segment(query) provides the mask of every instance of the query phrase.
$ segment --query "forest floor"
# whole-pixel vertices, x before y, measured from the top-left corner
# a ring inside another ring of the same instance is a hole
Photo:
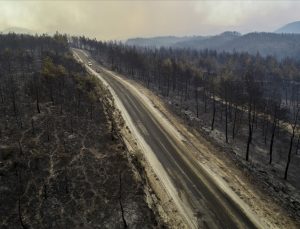
[[[123,77],[127,81],[135,87],[147,97],[152,102],[151,106],[158,110],[163,114],[165,119],[173,125],[178,131],[182,135],[187,139],[186,144],[193,150],[194,155],[205,169],[215,178],[217,183],[223,187],[226,192],[233,192],[246,204],[245,208],[249,207],[251,211],[255,213],[265,224],[269,228],[299,228],[300,224],[299,217],[299,193],[292,187],[282,181],[274,180],[273,176],[268,177],[268,175],[255,167],[252,163],[247,163],[229,147],[224,146],[223,138],[220,137],[222,133],[214,132],[210,134],[207,129],[199,130],[188,124],[185,116],[183,117],[177,114],[171,106],[172,102],[160,96],[133,80]],[[288,202],[283,208],[282,202]]]
[[[111,104],[110,96],[105,89],[100,96],[101,105],[96,109],[92,120],[88,114],[89,101],[82,101],[82,109],[87,111],[78,116],[66,111],[60,112],[60,106],[51,102],[40,102],[40,113],[35,112],[35,103],[27,103],[22,106],[21,126],[12,115],[0,115],[1,136],[0,141],[0,228],[7,228],[126,228],[140,228],[140,224],[145,228],[162,227],[147,203],[144,182],[132,163],[128,159],[128,152],[124,143],[117,132],[112,133],[113,108]],[[5,114],[9,110],[6,102],[0,105],[1,114]]]

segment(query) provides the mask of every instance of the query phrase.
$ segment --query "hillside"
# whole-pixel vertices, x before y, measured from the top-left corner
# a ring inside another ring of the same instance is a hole
[[[291,33],[300,34],[300,21],[295,21],[297,22],[294,22],[287,24],[275,31],[275,33]]]
[[[230,52],[234,51],[243,52],[247,52],[254,55],[258,52],[263,56],[271,55],[276,57],[280,59],[287,57],[291,57],[293,58],[300,59],[300,35],[292,34],[285,34],[263,33],[250,33],[228,42],[217,51],[226,51]]]
[[[198,39],[200,40],[205,38],[200,36],[190,37],[185,37],[165,36],[160,36],[162,37],[144,38],[135,38],[129,39],[126,41],[126,45],[136,46],[143,47],[158,47],[156,48],[163,47],[170,47],[177,44],[177,43],[184,42],[191,42],[196,39]]]
[[[178,48],[183,48],[202,49],[208,49],[215,50],[222,49],[227,43],[240,37],[240,34],[236,32],[224,32],[224,33],[214,36],[204,38],[206,39],[200,38],[195,38],[191,40],[184,41],[178,42],[177,43],[173,45],[173,47]]]
[[[39,37],[8,35],[1,35],[0,50],[0,57],[4,60],[0,64],[0,197],[1,206],[0,210],[1,228],[121,228],[125,227],[136,228],[142,221],[145,228],[152,228],[156,223],[154,215],[145,200],[144,185],[128,160],[126,148],[118,133],[118,126],[123,124],[112,103],[112,99],[106,88],[88,74],[82,66],[75,61],[68,49],[66,37],[57,35],[53,38],[45,36]]]
[[[175,48],[187,48],[201,50],[205,49],[214,50],[221,52],[223,51],[230,52],[247,52],[251,54],[255,54],[258,52],[263,56],[273,55],[279,59],[290,57],[300,59],[300,34],[292,34],[262,33],[250,33],[242,35],[236,32],[225,32],[219,35],[207,37],[190,37],[190,39],[185,38],[184,40],[179,41],[179,39],[175,40],[171,42],[167,42],[165,46]],[[155,43],[155,39],[140,39],[143,41],[142,45],[134,40],[131,40],[125,44],[131,45],[144,46]],[[168,39],[164,40],[168,41]]]

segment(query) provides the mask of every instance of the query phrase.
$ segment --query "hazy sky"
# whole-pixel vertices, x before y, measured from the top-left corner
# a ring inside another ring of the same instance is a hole
[[[189,35],[216,34],[226,30],[235,30],[244,33],[254,31],[272,31],[285,24],[293,21],[300,20],[300,1],[269,0],[267,1],[258,0],[254,1],[238,1],[234,0],[228,1],[198,1],[184,0],[178,1],[164,0],[140,1],[142,0],[130,1],[99,1],[94,0],[88,1],[73,1],[69,0],[65,1],[54,0],[50,1],[6,1],[0,0],[0,31],[9,27],[21,27],[30,29],[36,32],[44,32],[51,33],[56,31],[79,35],[83,34],[90,37],[100,39],[124,39],[129,37],[146,36],[171,35]]]

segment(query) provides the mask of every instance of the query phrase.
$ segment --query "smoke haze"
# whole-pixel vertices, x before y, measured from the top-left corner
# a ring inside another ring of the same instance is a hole
[[[125,39],[131,37],[143,36],[176,35],[180,36],[191,35],[203,35],[220,33],[226,30],[235,30],[243,33],[255,31],[273,31],[279,27],[289,22],[299,20],[300,2],[294,1],[180,1],[0,1],[0,31],[10,27],[20,27],[43,33],[52,33],[56,31],[77,35],[85,35],[93,38],[102,39]]]

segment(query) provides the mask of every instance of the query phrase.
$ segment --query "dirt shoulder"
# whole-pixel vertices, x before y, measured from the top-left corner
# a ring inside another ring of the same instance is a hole
[[[183,218],[178,212],[177,208],[173,200],[166,190],[163,183],[155,173],[148,161],[145,158],[136,140],[133,136],[131,131],[127,126],[121,130],[121,134],[126,145],[129,153],[129,157],[132,164],[136,171],[137,176],[143,181],[147,197],[147,201],[149,205],[154,212],[157,218],[157,221],[169,228],[189,228]]]
[[[116,109],[113,116],[115,121],[118,128],[117,134],[123,139],[123,143],[127,146],[127,156],[130,162],[132,168],[138,180],[142,182],[144,186],[144,192],[145,192],[148,205],[151,208],[155,215],[158,227],[179,228],[189,228],[188,224],[184,218],[179,213],[176,205],[172,197],[168,193],[164,183],[156,174],[149,162],[143,153],[144,151],[143,147],[138,140],[133,132],[133,130],[129,128],[128,124],[129,120],[124,117],[124,110],[122,109],[122,105],[114,94],[113,89],[110,93],[110,97],[111,105]],[[106,80],[99,78],[105,83]],[[96,74],[95,72],[91,72],[92,74]],[[116,108],[123,110],[122,112]]]

